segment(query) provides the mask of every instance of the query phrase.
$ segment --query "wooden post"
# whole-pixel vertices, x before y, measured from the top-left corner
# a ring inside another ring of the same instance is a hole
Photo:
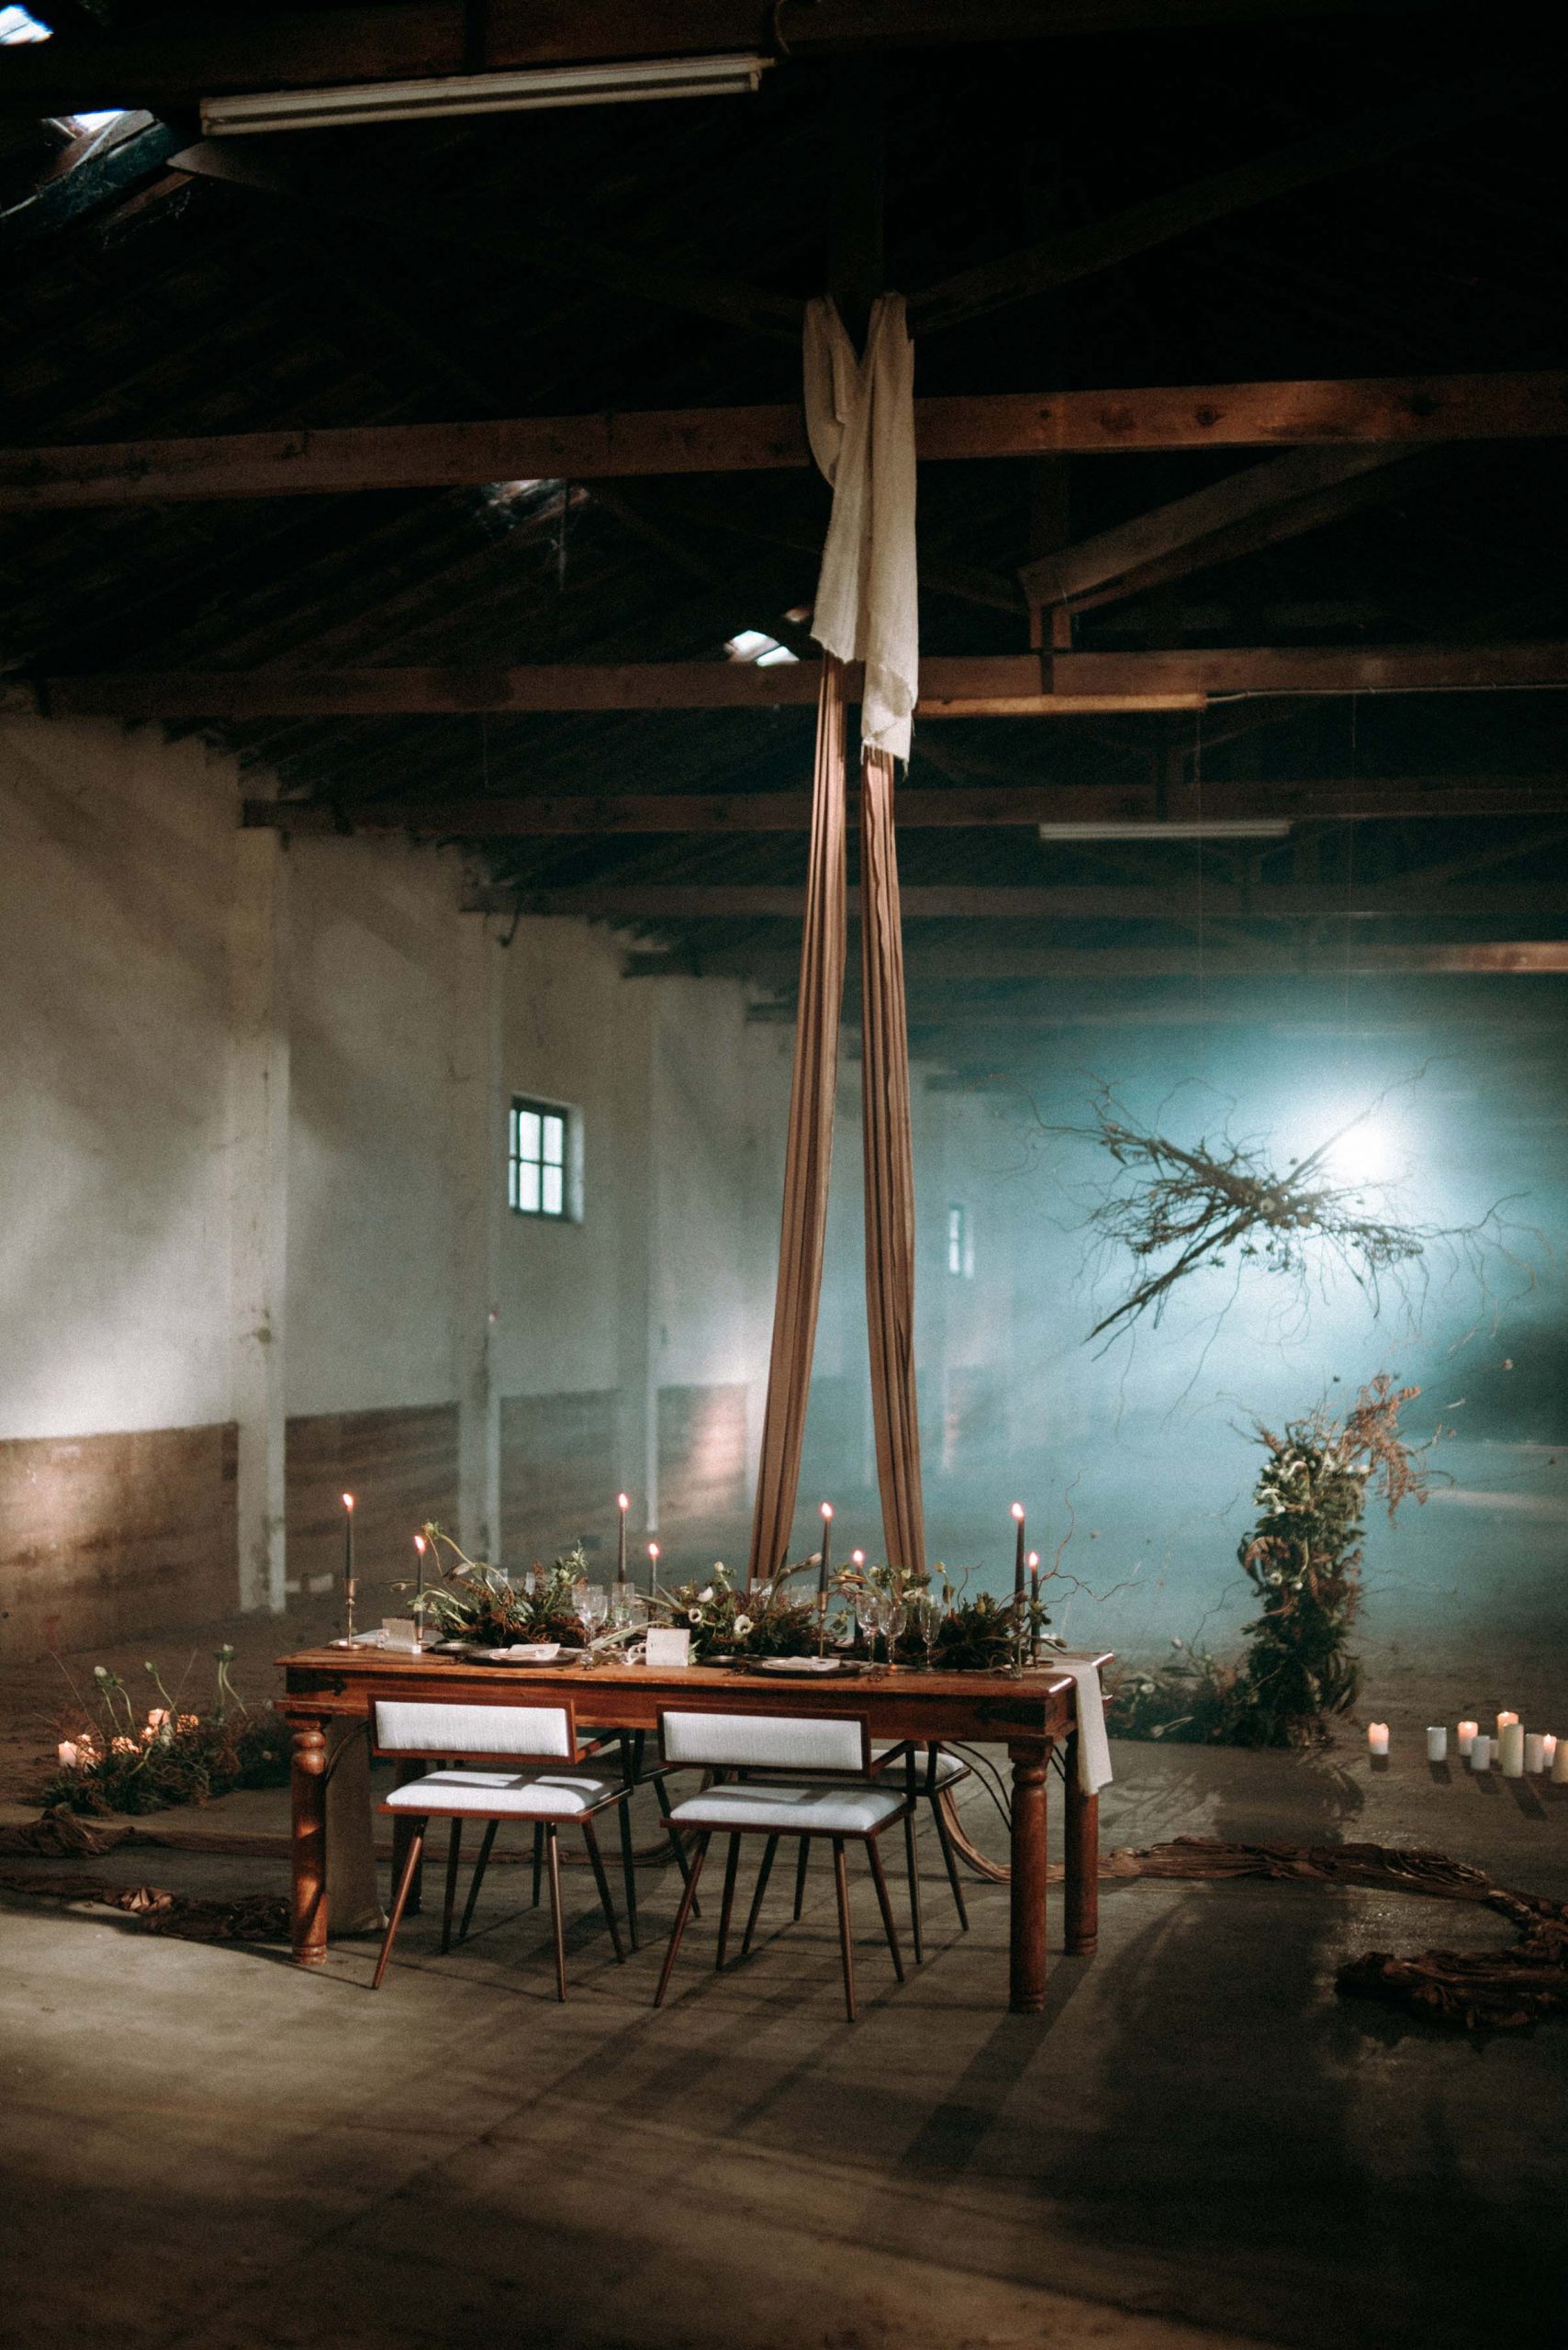
[[[1008,1751],[1012,1767],[1011,1897],[1011,2006],[1014,2012],[1037,2014],[1044,2010],[1047,1975],[1046,1918],[1047,1860],[1047,1785],[1048,1748],[1031,1740],[1009,1742]]]
[[[230,1081],[227,1145],[230,1231],[231,1311],[230,1364],[237,1442],[236,1507],[240,1607],[282,1613],[286,1607],[285,1417],[287,1193],[290,1057],[288,1005],[288,857],[284,841],[241,831],[235,841],[234,896],[229,939]]]
[[[1065,1946],[1069,1954],[1092,1956],[1097,1949],[1098,1899],[1098,1796],[1082,1791],[1079,1774],[1079,1735],[1075,1730],[1066,1744],[1065,1880],[1064,1888]]]

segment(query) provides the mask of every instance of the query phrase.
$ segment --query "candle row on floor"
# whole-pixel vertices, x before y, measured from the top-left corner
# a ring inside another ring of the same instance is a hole
[[[1548,1774],[1554,1784],[1568,1785],[1568,1738],[1525,1730],[1516,1712],[1505,1711],[1496,1717],[1496,1736],[1482,1733],[1476,1721],[1460,1721],[1457,1735],[1459,1757],[1477,1772],[1485,1771],[1495,1759],[1505,1777]],[[1427,1731],[1428,1761],[1439,1763],[1447,1760],[1449,1733],[1446,1726],[1430,1726]],[[1386,1758],[1390,1751],[1390,1731],[1387,1723],[1371,1723],[1367,1730],[1369,1751],[1374,1757]]]

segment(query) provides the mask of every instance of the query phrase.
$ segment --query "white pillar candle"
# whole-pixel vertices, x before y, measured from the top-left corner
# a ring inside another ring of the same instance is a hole
[[[1554,1742],[1551,1776],[1553,1784],[1568,1785],[1568,1737],[1558,1735]]]
[[[73,1769],[78,1765],[79,1756],[77,1743],[70,1740],[61,1740],[57,1748],[58,1762],[62,1768]]]
[[[1500,1748],[1504,1731],[1509,1727],[1518,1723],[1520,1718],[1516,1711],[1505,1710],[1499,1712],[1495,1718],[1495,1744]]]
[[[1524,1768],[1529,1774],[1538,1774],[1545,1768],[1544,1736],[1539,1733],[1527,1733],[1524,1740]]]
[[[1389,1751],[1389,1726],[1384,1723],[1370,1723],[1367,1729],[1369,1751],[1373,1757],[1387,1757]]]
[[[1478,1733],[1478,1724],[1473,1720],[1461,1720],[1458,1725],[1457,1733],[1458,1750],[1462,1759],[1469,1759]]]
[[[1501,1769],[1505,1777],[1518,1778],[1524,1774],[1525,1731],[1517,1718],[1506,1724],[1500,1733],[1498,1744]]]
[[[1552,1769],[1559,1742],[1555,1734],[1546,1733],[1542,1735],[1542,1753],[1543,1768],[1549,1772]]]
[[[1478,1733],[1473,1740],[1469,1758],[1472,1770],[1478,1773],[1486,1773],[1490,1764],[1492,1741],[1486,1735]]]
[[[1427,1750],[1428,1762],[1440,1762],[1446,1761],[1448,1747],[1448,1733],[1446,1726],[1429,1726],[1427,1730]]]

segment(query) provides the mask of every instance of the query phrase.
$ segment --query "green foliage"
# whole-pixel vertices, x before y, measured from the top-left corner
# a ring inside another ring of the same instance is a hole
[[[535,1562],[515,1584],[503,1570],[471,1559],[437,1526],[431,1522],[423,1528],[440,1577],[411,1603],[422,1622],[446,1638],[466,1639],[479,1646],[500,1647],[521,1641],[554,1641],[571,1649],[584,1646],[583,1629],[575,1611],[574,1590],[577,1583],[590,1579],[591,1570],[580,1545],[557,1559],[548,1570]]]
[[[1174,1657],[1157,1668],[1126,1667],[1107,1673],[1104,1691],[1107,1728],[1113,1736],[1182,1743],[1246,1743],[1238,1735],[1238,1666],[1226,1664],[1202,1651],[1173,1639]]]
[[[656,1592],[655,1610],[664,1625],[689,1631],[694,1662],[733,1657],[802,1656],[815,1651],[818,1637],[818,1615],[814,1598],[804,1598],[785,1589],[788,1581],[810,1570],[812,1561],[782,1568],[778,1575],[753,1590],[738,1590],[723,1562],[716,1562],[711,1575]]]
[[[235,1651],[228,1643],[213,1654],[217,1669],[213,1707],[206,1714],[179,1711],[152,1660],[143,1667],[162,1702],[140,1722],[125,1684],[107,1667],[95,1667],[94,1681],[100,1722],[84,1730],[75,1720],[62,1726],[77,1746],[78,1762],[51,1775],[42,1793],[46,1806],[63,1806],[77,1813],[138,1813],[185,1803],[200,1803],[240,1788],[287,1784],[291,1744],[288,1726],[268,1707],[246,1708],[229,1676]]]

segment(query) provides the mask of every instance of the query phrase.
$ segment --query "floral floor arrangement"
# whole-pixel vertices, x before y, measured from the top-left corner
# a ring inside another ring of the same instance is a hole
[[[84,1702],[60,1724],[59,1768],[44,1787],[43,1802],[79,1813],[140,1813],[180,1804],[199,1803],[241,1788],[286,1785],[289,1774],[290,1737],[287,1726],[267,1707],[254,1710],[243,1702],[229,1676],[235,1651],[227,1644],[213,1653],[217,1671],[213,1700],[207,1712],[181,1707],[178,1691],[171,1696],[157,1665],[150,1659],[143,1667],[160,1701],[141,1720],[125,1684],[104,1665],[94,1669],[95,1721]]]

